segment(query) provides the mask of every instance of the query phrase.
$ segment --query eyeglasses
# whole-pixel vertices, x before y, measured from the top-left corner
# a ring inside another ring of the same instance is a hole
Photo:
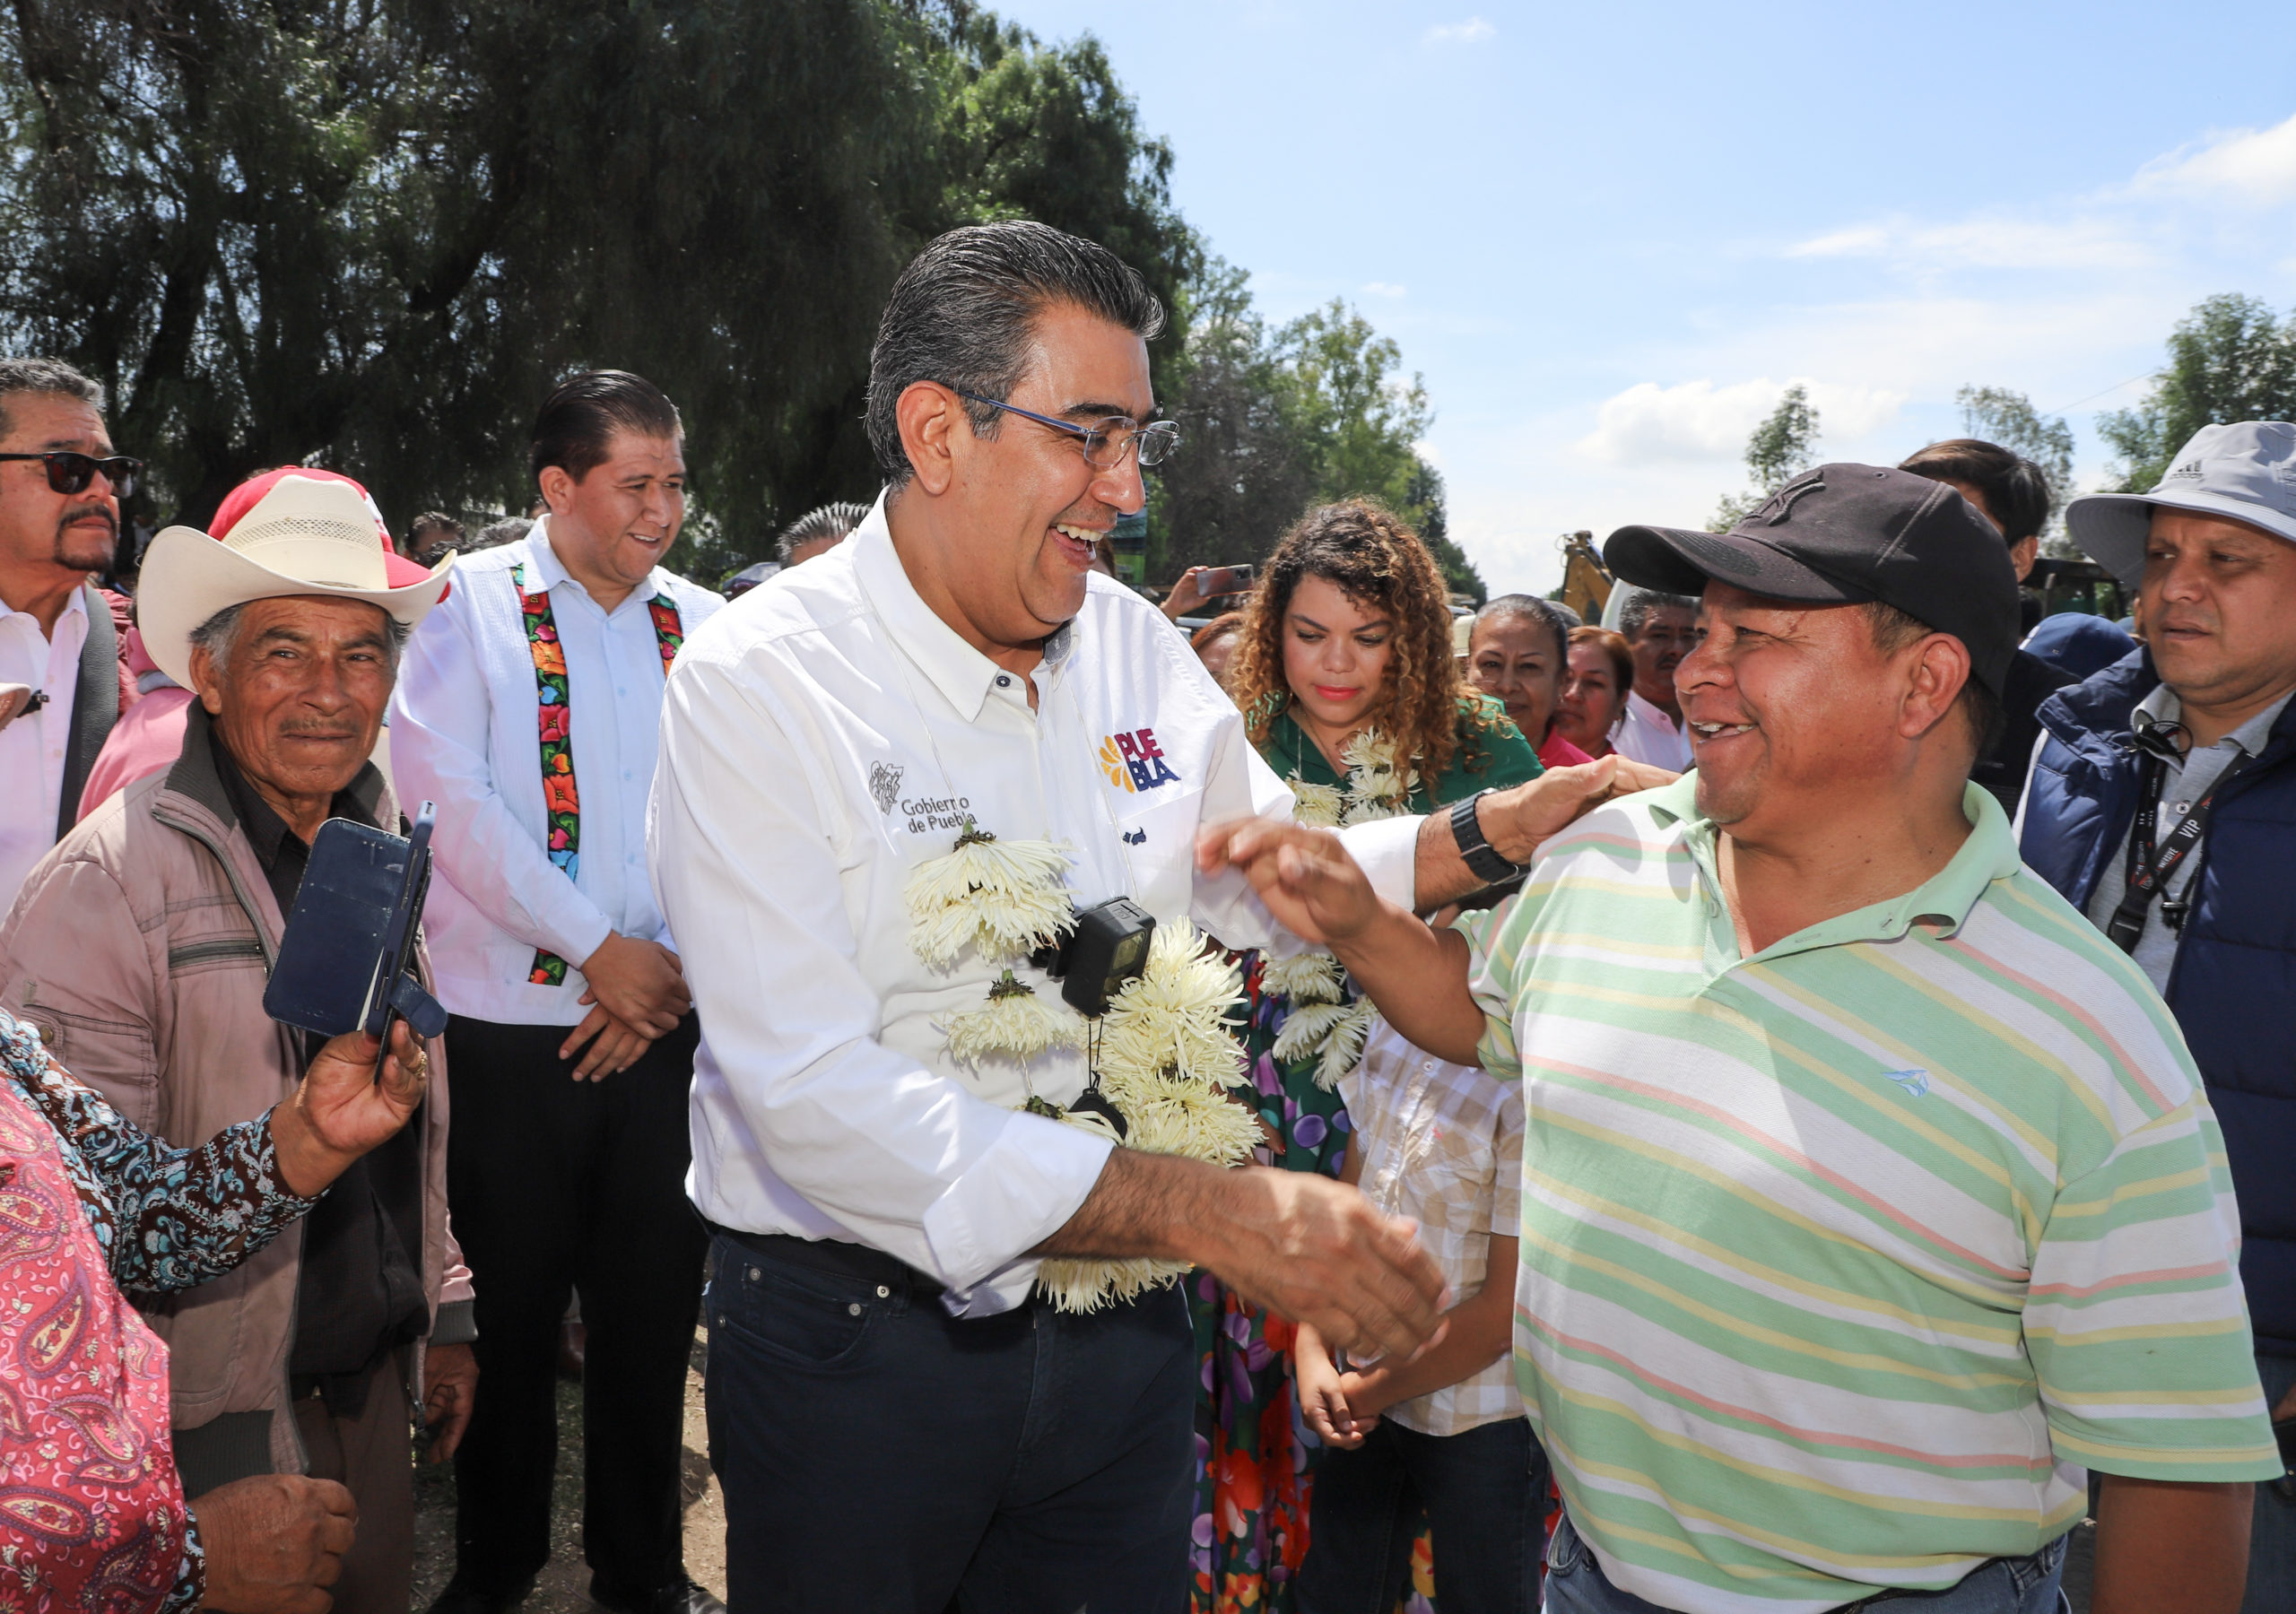
[[[1086,462],[1100,471],[1112,471],[1122,464],[1127,452],[1136,451],[1140,466],[1150,469],[1164,462],[1177,447],[1180,435],[1177,423],[1167,420],[1140,424],[1123,415],[1109,416],[1088,428],[952,387],[958,396],[973,403],[1016,414],[1080,439]]]
[[[98,473],[104,474],[117,497],[125,499],[132,496],[145,463],[125,456],[99,458],[74,451],[51,451],[39,453],[0,453],[0,461],[43,461],[48,487],[56,492],[71,496],[86,490]]]

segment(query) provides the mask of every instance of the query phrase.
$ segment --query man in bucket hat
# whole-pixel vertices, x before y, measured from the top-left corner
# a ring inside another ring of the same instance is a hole
[[[2024,859],[2126,952],[2168,1001],[2220,1115],[2242,1226],[2241,1261],[2264,1386],[2286,1450],[2296,1444],[2296,1042],[2286,1030],[2286,1006],[2296,998],[2296,424],[2246,421],[2202,429],[2149,493],[2083,497],[2067,508],[2067,531],[2078,545],[2140,594],[2145,646],[2045,703],[2021,827]],[[2296,1609],[2296,1478],[2257,1488],[2246,1610]]]
[[[2088,1510],[2087,1469],[2104,1473],[2094,1608],[2228,1614],[2239,1604],[2251,1482],[2276,1472],[2242,1307],[2222,1139],[2177,1029],[2135,967],[2022,864],[1998,801],[1970,782],[2017,640],[2016,587],[1999,534],[1951,487],[1896,470],[1837,463],[1796,478],[1726,534],[1631,526],[1611,536],[1605,558],[1624,582],[1701,596],[1706,637],[1675,672],[1695,769],[1676,784],[1603,805],[1548,841],[1512,903],[1445,933],[1377,900],[1358,872],[1310,831],[1249,867],[1272,905],[1321,933],[1397,1030],[1432,1054],[1522,1079],[1526,1119],[1517,1373],[1564,1495],[1544,1594],[1553,1614],[1857,1610],[2040,1614],[2055,1610],[2066,1535]]]
[[[448,572],[397,566],[365,490],[346,478],[290,468],[227,499],[217,535],[178,525],[158,534],[144,563],[139,624],[149,655],[193,695],[178,754],[165,771],[139,779],[83,821],[34,868],[0,931],[0,1000],[132,1121],[180,1145],[265,1113],[300,1080],[311,1044],[264,1013],[262,993],[318,825],[333,816],[396,829],[400,814],[370,760],[404,635],[445,593]],[[358,1506],[359,1532],[333,1595],[337,1611],[404,1614],[411,1596],[412,1483],[407,1443],[411,1406],[438,1427],[437,1454],[452,1451],[474,1403],[469,1288],[446,1212],[447,1091],[438,1047],[422,1117],[346,1173],[308,1219],[224,1280],[175,1299],[152,1321],[170,1348],[173,1446],[190,1496],[253,1474],[300,1472],[344,1483]]]

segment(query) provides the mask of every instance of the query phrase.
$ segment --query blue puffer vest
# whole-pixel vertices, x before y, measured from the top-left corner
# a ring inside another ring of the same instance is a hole
[[[2204,1077],[2223,1132],[2243,1226],[2242,1273],[2259,1351],[2296,1358],[2296,701],[2277,720],[2261,757],[2218,795],[2189,895],[2192,901],[2165,994]],[[2027,864],[2084,912],[2109,858],[2121,855],[2138,803],[2137,760],[2126,743],[2133,708],[2161,682],[2147,654],[2141,651],[2044,701],[2038,715],[2046,736],[2025,799],[2022,851]]]

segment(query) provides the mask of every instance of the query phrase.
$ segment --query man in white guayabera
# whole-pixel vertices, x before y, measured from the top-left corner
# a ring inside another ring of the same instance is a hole
[[[1095,540],[1145,500],[1140,469],[1172,451],[1177,429],[1155,421],[1146,348],[1164,314],[1135,273],[1102,247],[1031,222],[960,229],[928,245],[896,283],[873,352],[867,429],[890,486],[848,542],[757,588],[688,641],[670,679],[652,810],[651,866],[706,1028],[693,1092],[693,1198],[718,1231],[708,1384],[713,1461],[727,1497],[731,1607],[1119,1611],[1178,1608],[1185,1592],[1195,1358],[1180,1293],[1109,1278],[1109,1262],[1192,1263],[1363,1354],[1411,1352],[1431,1335],[1446,1297],[1411,1230],[1331,1181],[1154,1151],[1157,1117],[1135,1106],[1127,1148],[1075,1121],[1112,1106],[1087,1074],[1133,1060],[1113,1012],[1089,1033],[1060,1000],[1141,915],[1159,921],[1161,984],[1179,998],[1205,989],[1187,923],[1232,946],[1295,950],[1236,872],[1197,872],[1199,825],[1290,811],[1291,794],[1250,751],[1237,711],[1149,602],[1091,570]],[[1395,820],[1348,831],[1350,848],[1396,902],[1448,900],[1526,860],[1538,834],[1613,785],[1608,763],[1431,820]],[[1028,958],[1033,924],[1125,898],[1080,933],[1062,984]],[[1235,1112],[1207,1080],[1206,1134]]]

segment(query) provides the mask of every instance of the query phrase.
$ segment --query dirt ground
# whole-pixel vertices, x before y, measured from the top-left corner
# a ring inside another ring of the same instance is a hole
[[[561,1381],[559,1386],[559,1445],[552,1519],[552,1557],[522,1609],[528,1614],[589,1614],[588,1570],[581,1557],[580,1516],[583,1427],[579,1384]],[[725,1593],[725,1516],[721,1493],[708,1464],[701,1377],[708,1336],[698,1331],[690,1358],[683,1455],[685,1561],[690,1576],[721,1600]],[[412,1614],[422,1614],[450,1579],[454,1566],[453,1534],[456,1493],[452,1464],[434,1465],[418,1460],[416,1466],[415,1572]]]

